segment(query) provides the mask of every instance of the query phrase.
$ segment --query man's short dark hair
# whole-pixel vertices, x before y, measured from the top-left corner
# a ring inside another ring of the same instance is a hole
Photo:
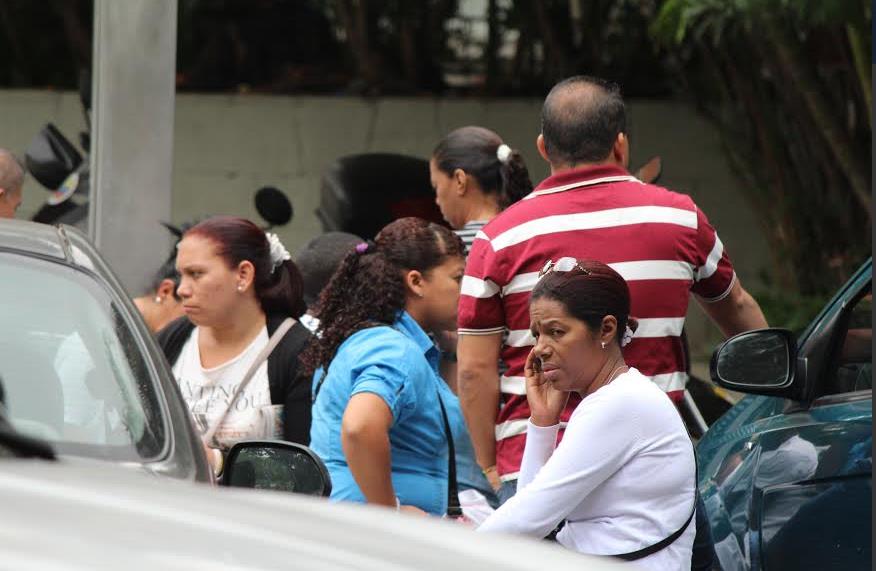
[[[589,76],[574,76],[561,81],[553,87],[545,100],[542,110],[542,134],[548,159],[554,164],[571,165],[601,162],[608,157],[619,133],[625,132],[626,126],[625,108],[619,86],[613,82]]]
[[[358,244],[364,242],[362,238],[353,234],[342,232],[328,232],[312,239],[298,252],[295,262],[302,276],[304,288],[303,294],[305,303],[308,307],[312,307],[317,301],[321,292],[325,287],[347,254]]]

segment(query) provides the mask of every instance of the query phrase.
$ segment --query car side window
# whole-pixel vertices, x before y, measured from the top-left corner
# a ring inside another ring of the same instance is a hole
[[[838,334],[840,338],[829,374],[826,394],[840,394],[872,389],[872,293],[869,285],[866,290],[859,295],[847,313]]]

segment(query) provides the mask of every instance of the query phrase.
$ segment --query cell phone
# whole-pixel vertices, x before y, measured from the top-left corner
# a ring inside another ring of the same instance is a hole
[[[542,373],[542,361],[540,357],[534,357],[532,362],[533,366],[533,370],[538,373]]]

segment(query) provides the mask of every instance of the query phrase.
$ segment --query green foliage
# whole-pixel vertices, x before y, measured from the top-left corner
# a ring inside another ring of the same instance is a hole
[[[782,299],[769,300],[778,319],[794,324],[808,315],[810,307],[856,269],[856,264],[870,253],[870,171],[868,150],[871,141],[870,104],[870,66],[862,63],[870,54],[870,8],[861,0],[665,0],[650,29],[654,38],[679,56],[681,80],[701,110],[719,126],[729,158],[748,189],[749,197],[771,243],[776,284],[785,294]]]
[[[833,294],[827,294],[812,296],[804,296],[779,290],[766,290],[753,294],[763,311],[767,321],[771,327],[780,327],[789,329],[799,335],[812,321],[831,298]]]

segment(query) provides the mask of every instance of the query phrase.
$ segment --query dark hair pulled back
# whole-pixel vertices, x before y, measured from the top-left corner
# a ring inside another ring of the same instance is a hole
[[[531,294],[530,303],[541,298],[550,299],[561,303],[571,316],[584,322],[593,331],[599,331],[604,317],[611,315],[617,319],[617,333],[614,340],[620,345],[625,329],[628,324],[635,330],[635,321],[630,319],[630,296],[627,282],[613,269],[600,261],[578,261],[578,267],[568,272],[552,271],[539,280]]]
[[[254,289],[263,311],[267,314],[279,314],[298,318],[307,310],[303,300],[303,287],[301,275],[294,263],[290,260],[283,261],[275,268],[271,260],[270,246],[265,232],[252,222],[242,217],[226,216],[215,216],[197,224],[187,231],[183,236],[201,236],[212,241],[216,247],[216,254],[223,258],[230,268],[235,268],[244,260],[249,261],[255,267]]]
[[[351,335],[360,330],[380,324],[392,325],[405,306],[406,295],[403,273],[414,270],[424,273],[442,264],[448,257],[464,257],[464,247],[459,237],[446,227],[416,217],[406,217],[390,223],[378,233],[373,243],[363,243],[351,249],[321,294],[317,306],[317,316],[320,322],[318,339],[314,339],[300,356],[309,374],[322,366],[327,366],[334,357],[339,346]]]
[[[452,131],[441,140],[434,150],[432,155],[438,168],[448,176],[452,176],[456,169],[460,169],[468,175],[473,176],[484,193],[497,196],[500,208],[505,209],[531,192],[533,187],[528,171],[522,156],[517,150],[512,150],[507,160],[503,162],[498,157],[497,151],[503,142],[499,135],[488,129],[476,126],[467,126]]]

